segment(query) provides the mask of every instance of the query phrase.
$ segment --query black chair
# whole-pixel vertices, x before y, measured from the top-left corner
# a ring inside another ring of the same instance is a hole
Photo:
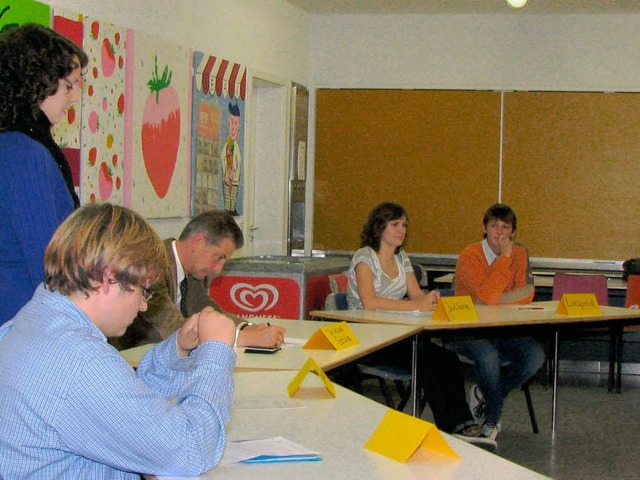
[[[410,398],[412,376],[410,371],[403,368],[390,365],[358,363],[355,374],[354,387],[357,392],[363,394],[362,382],[368,379],[376,379],[385,402],[388,407],[403,411]],[[335,293],[330,293],[325,300],[325,310],[346,310],[348,306],[345,292],[339,292]],[[388,387],[387,382],[393,382],[400,398],[397,406],[394,402],[392,396]]]
[[[338,292],[336,293],[330,293],[325,300],[325,310],[348,310],[347,297],[347,292]]]
[[[369,379],[376,379],[385,402],[388,407],[403,411],[410,398],[412,386],[412,376],[410,370],[392,365],[357,363],[356,380],[354,386],[357,392],[362,394],[362,381]],[[347,298],[347,292],[333,292],[328,295],[325,301],[325,310],[344,310],[348,309]],[[395,405],[391,394],[388,387],[387,382],[393,382],[400,398],[399,403]],[[418,284],[420,284],[422,279],[422,268],[415,263],[412,267]],[[420,414],[426,405],[426,401],[422,400],[420,403]]]

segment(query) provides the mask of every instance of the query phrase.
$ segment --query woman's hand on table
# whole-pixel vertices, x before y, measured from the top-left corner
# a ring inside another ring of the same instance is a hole
[[[421,311],[430,311],[434,310],[440,298],[440,291],[434,290],[424,295],[420,302],[419,309]]]

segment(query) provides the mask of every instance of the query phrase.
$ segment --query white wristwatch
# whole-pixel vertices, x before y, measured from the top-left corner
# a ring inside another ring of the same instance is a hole
[[[233,347],[236,348],[240,331],[246,327],[249,326],[253,325],[253,323],[244,321],[239,323],[238,323],[236,327],[235,338]]]

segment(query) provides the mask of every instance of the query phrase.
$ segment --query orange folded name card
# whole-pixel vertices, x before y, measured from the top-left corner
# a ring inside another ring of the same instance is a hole
[[[451,296],[447,297],[441,297],[432,315],[432,320],[463,321],[478,321],[478,316],[477,311],[473,302],[470,296]]]
[[[339,350],[360,344],[359,340],[345,321],[323,327],[316,331],[309,339],[302,348],[307,349]]]
[[[395,410],[389,409],[372,435],[365,445],[365,448],[402,463],[406,463],[419,449],[423,449],[425,454],[423,458],[428,458],[434,453],[452,459],[460,459],[459,455],[451,448],[435,425]]]
[[[593,293],[583,293],[579,294],[563,294],[559,303],[556,313],[571,316],[578,316],[601,315],[601,311],[597,299]]]

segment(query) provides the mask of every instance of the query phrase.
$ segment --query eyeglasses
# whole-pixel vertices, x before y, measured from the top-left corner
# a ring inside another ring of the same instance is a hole
[[[148,302],[154,295],[154,293],[147,288],[141,285],[140,285],[142,297],[145,302]],[[113,285],[118,284],[120,283],[117,280],[113,279],[109,279],[108,282]],[[133,289],[128,289],[128,291],[133,291]]]

